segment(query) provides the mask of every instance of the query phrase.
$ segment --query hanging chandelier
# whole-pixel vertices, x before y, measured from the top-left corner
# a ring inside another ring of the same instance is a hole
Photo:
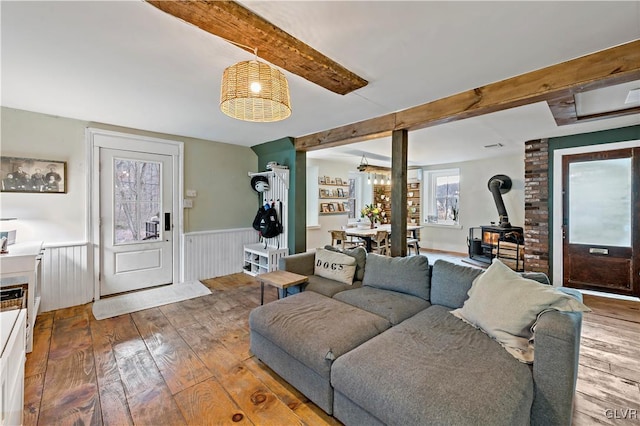
[[[290,97],[288,83],[284,74],[279,70],[263,62],[257,60],[257,49],[254,48],[255,60],[239,62],[225,69],[222,78],[220,102],[221,111],[225,114],[236,119],[253,122],[273,122],[283,120],[291,115]]]
[[[357,168],[360,172],[365,172],[369,165],[365,155],[363,153],[360,163]]]

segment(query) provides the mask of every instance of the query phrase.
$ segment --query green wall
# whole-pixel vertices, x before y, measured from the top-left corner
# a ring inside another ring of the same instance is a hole
[[[553,269],[553,213],[554,209],[553,200],[553,190],[554,152],[555,150],[612,143],[637,140],[640,140],[640,126],[636,125],[617,129],[581,134],[548,139],[549,166],[548,170],[549,218],[549,262],[551,277]]]
[[[265,171],[267,163],[274,161],[289,168],[290,172],[289,192],[288,213],[289,222],[288,227],[288,245],[290,253],[297,253],[306,251],[306,154],[302,152],[296,152],[293,139],[288,137],[251,147],[258,156],[258,171]],[[257,195],[257,207],[262,202]]]
[[[1,155],[6,156],[52,159],[67,162],[68,191],[64,194],[36,194],[0,193],[1,212],[3,216],[21,218],[21,240],[43,239],[50,243],[63,243],[87,240],[87,177],[89,170],[85,131],[88,127],[184,142],[184,189],[196,189],[197,197],[193,199],[194,208],[184,210],[184,232],[190,232],[251,227],[256,210],[254,193],[249,184],[248,172],[257,171],[258,158],[251,148],[212,141],[146,131],[2,107],[1,112]]]
[[[194,207],[190,209],[184,209],[185,232],[192,232],[239,228],[250,228],[255,214],[254,192],[251,188],[248,173],[257,171],[257,157],[250,148],[196,139],[179,138],[185,141],[184,160],[184,188],[197,190],[197,197],[193,199]]]

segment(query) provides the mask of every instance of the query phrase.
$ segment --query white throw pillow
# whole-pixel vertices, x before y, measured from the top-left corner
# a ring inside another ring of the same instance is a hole
[[[524,278],[495,258],[491,266],[482,274],[475,279],[468,293],[469,297],[462,307],[451,312],[455,316],[480,329],[496,340],[511,354],[521,362],[532,363],[534,357],[533,332],[536,323],[541,314],[549,310],[586,312],[591,310],[573,297],[558,290],[551,286],[542,284],[532,280]]]
[[[320,276],[347,284],[352,285],[356,267],[356,259],[353,257],[345,254],[318,248],[316,251],[315,259],[314,274]]]

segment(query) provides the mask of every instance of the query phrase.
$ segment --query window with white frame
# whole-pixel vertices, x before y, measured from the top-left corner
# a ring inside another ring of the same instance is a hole
[[[424,219],[425,223],[449,226],[458,226],[459,224],[460,176],[459,169],[447,169],[445,170],[435,170],[426,172],[426,181],[424,198],[426,201],[427,209],[424,214]]]
[[[348,173],[349,183],[349,207],[350,211],[348,217],[349,223],[361,221],[360,212],[363,207],[367,204],[371,204],[373,201],[373,189],[366,173],[351,171]]]
[[[319,187],[318,185],[319,167],[317,166],[307,166],[306,187],[306,227],[319,227],[318,200],[317,196]]]

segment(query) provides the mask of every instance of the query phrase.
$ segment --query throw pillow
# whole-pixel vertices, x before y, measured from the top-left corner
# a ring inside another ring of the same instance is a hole
[[[586,312],[591,310],[575,298],[554,288],[523,277],[509,268],[496,258],[489,268],[474,281],[468,293],[469,297],[462,307],[450,312],[455,316],[480,329],[496,340],[512,355],[521,362],[532,363],[534,356],[534,327],[541,314],[549,310]]]
[[[319,248],[316,251],[315,259],[314,274],[319,276],[337,281],[342,283],[352,285],[356,267],[356,259],[348,255]]]
[[[336,252],[343,253],[350,256],[354,257],[356,260],[356,271],[354,277],[354,282],[363,280],[366,263],[367,251],[362,247],[357,247],[349,249],[349,248],[341,250],[337,248],[330,245],[325,245],[324,249]]]

